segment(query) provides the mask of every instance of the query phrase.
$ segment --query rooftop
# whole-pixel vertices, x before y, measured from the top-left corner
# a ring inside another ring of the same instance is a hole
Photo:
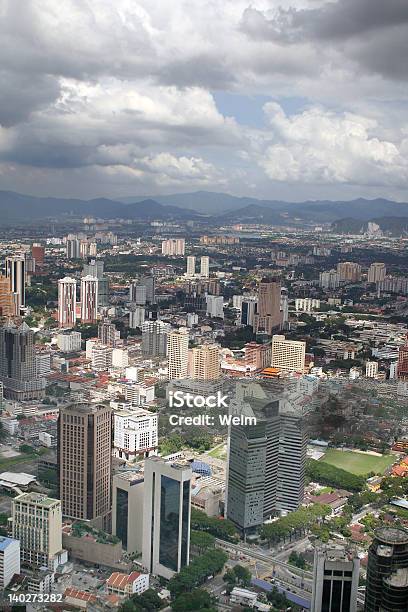
[[[43,494],[35,492],[28,493],[24,493],[14,498],[18,502],[30,503],[45,507],[51,507],[58,504],[61,504],[60,500],[54,499],[47,496]]]
[[[403,528],[393,527],[381,527],[375,531],[375,536],[380,542],[391,545],[396,544],[408,544],[408,530]]]
[[[0,551],[3,551],[7,549],[9,545],[10,545],[18,541],[11,538],[0,536]]]

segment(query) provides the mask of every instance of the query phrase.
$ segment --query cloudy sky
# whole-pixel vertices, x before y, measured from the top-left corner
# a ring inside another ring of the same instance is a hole
[[[287,199],[375,197],[382,196],[408,201],[408,0],[0,0],[0,188],[38,195],[85,197],[115,197],[208,189],[258,197]]]

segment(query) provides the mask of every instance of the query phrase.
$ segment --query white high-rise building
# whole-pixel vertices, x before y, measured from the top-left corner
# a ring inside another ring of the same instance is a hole
[[[274,367],[279,368],[283,371],[304,372],[305,362],[305,355],[306,343],[302,341],[298,341],[286,340],[284,335],[274,335],[272,338],[272,357],[271,366]]]
[[[177,239],[168,239],[162,241],[162,254],[166,256],[184,256],[185,252],[185,238],[179,238]]]
[[[3,591],[10,583],[14,575],[20,575],[20,541],[11,538],[0,536],[0,591]]]
[[[143,542],[142,553],[142,563],[147,569],[149,573],[169,579],[189,563],[190,533],[190,510],[192,470],[189,464],[167,462],[163,459],[158,457],[150,457],[145,461],[144,472]]]
[[[119,410],[114,413],[114,456],[128,460],[133,460],[136,458],[145,458],[155,453],[158,445],[158,415],[138,407],[138,409],[128,410]]]
[[[165,356],[167,352],[168,335],[171,331],[171,326],[167,323],[160,321],[148,320],[143,323],[142,328],[142,352],[144,356]]]
[[[376,263],[372,263],[368,270],[368,283],[376,283],[380,282],[384,280],[386,276],[386,267],[384,263],[374,262]]]
[[[25,306],[26,269],[26,264],[24,255],[16,255],[12,256],[6,257],[6,275],[10,280],[10,284],[11,292],[14,294],[16,303],[16,312],[20,313],[20,308]]]
[[[304,312],[309,313],[320,308],[320,299],[304,298],[297,298],[295,301],[295,306],[296,312]]]
[[[337,289],[340,284],[340,274],[336,270],[332,269],[333,270],[321,272],[319,275],[319,284],[321,288],[328,289]]]
[[[311,607],[311,612],[335,612],[343,610],[349,612],[356,612],[358,591],[360,560],[355,551],[346,551],[343,547],[326,545],[315,549],[315,555],[313,571],[313,587]]]
[[[365,365],[365,376],[371,378],[376,378],[378,374],[378,362],[374,361],[367,361]]]
[[[187,259],[187,264],[186,275],[189,277],[193,277],[195,276],[196,262],[196,257],[194,256],[188,256]]]
[[[167,348],[168,360],[168,376],[169,380],[180,379],[185,379],[188,375],[188,352],[189,334],[187,328],[181,328],[170,333],[169,332]]]
[[[98,316],[98,278],[88,275],[81,278],[81,319],[82,323],[96,323]]]
[[[58,281],[58,319],[59,327],[63,328],[66,327],[73,327],[76,322],[76,307],[77,303],[76,298],[77,283],[74,278],[66,277]]]
[[[62,548],[62,513],[60,500],[50,498],[43,494],[34,492],[20,494],[12,500],[12,532],[13,538],[20,541],[21,553],[21,561],[27,564],[45,566],[54,571],[59,564],[67,562],[67,554]]]
[[[207,256],[202,256],[200,262],[200,276],[203,278],[208,278],[209,276],[209,257]]]
[[[145,320],[145,308],[141,306],[136,306],[129,310],[129,327],[132,329],[141,328]]]
[[[127,348],[113,348],[112,353],[112,365],[114,368],[123,369],[127,368],[129,364],[129,356]]]
[[[224,318],[224,312],[223,308],[224,300],[223,296],[206,295],[206,313],[208,317],[215,318]]]
[[[108,370],[112,365],[112,357],[113,351],[112,347],[111,347],[97,343],[92,347],[92,369],[102,372]]]

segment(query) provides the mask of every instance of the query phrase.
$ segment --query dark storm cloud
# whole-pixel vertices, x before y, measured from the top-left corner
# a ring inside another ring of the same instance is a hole
[[[38,75],[36,79],[32,79],[29,75],[14,73],[0,69],[0,126],[7,127],[17,124],[28,119],[31,112],[39,109],[53,102],[58,98],[60,90],[58,80],[53,77],[46,75]]]

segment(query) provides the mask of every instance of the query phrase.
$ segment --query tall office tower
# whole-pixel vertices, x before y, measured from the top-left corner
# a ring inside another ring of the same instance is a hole
[[[98,338],[102,344],[111,347],[115,347],[116,343],[120,338],[120,332],[116,328],[115,324],[107,320],[105,320],[98,325]]]
[[[91,259],[83,265],[82,277],[89,276],[94,277],[98,279],[98,307],[104,307],[109,305],[109,282],[108,278],[104,276],[104,264],[103,260],[99,259]]]
[[[304,495],[306,460],[308,437],[308,431],[302,408],[285,399],[281,399],[279,411],[280,419],[279,448],[276,509],[283,514],[297,510],[303,503]]]
[[[168,376],[169,380],[180,379],[184,379],[188,377],[188,352],[189,334],[187,328],[180,328],[180,329],[173,331],[168,334],[167,350],[168,360]]]
[[[32,399],[43,398],[45,390],[45,379],[37,377],[34,344],[34,333],[25,322],[19,327],[8,325],[0,328],[0,380],[4,386],[4,393],[6,398],[18,400],[18,401]]]
[[[258,295],[258,308],[254,318],[254,332],[264,331],[269,335],[282,328],[281,297],[281,286],[279,281],[265,279],[259,284]]]
[[[145,321],[142,325],[142,354],[145,356],[165,356],[167,353],[167,348],[168,336],[171,331],[171,326],[168,324],[161,321]]]
[[[111,510],[111,460],[112,412],[110,407],[98,404],[74,404],[60,408],[58,424],[58,461],[60,496],[62,504],[62,511],[64,515],[72,518],[97,521],[101,526],[106,526],[107,518]]]
[[[155,453],[158,445],[158,415],[140,408],[131,410],[119,410],[114,413],[114,452],[115,456],[123,459],[130,460],[145,458]]]
[[[360,560],[354,551],[348,551],[341,547],[326,546],[315,549],[313,573],[313,589],[311,607],[311,612],[357,612],[357,602]]]
[[[272,355],[271,366],[274,367],[279,368],[283,371],[304,372],[305,364],[305,355],[306,343],[302,341],[296,341],[286,340],[284,335],[273,335],[272,340]]]
[[[261,398],[255,397],[245,397],[241,399],[232,400],[230,404],[230,414],[234,416],[256,418],[256,424],[230,425],[229,429],[228,452],[228,465],[226,503],[226,517],[232,521],[242,533],[251,533],[273,514],[276,508],[277,494],[277,482],[279,447],[279,400],[265,397]]]
[[[208,278],[209,276],[209,257],[207,256],[202,256],[200,260],[200,276],[203,278]]]
[[[12,293],[16,294],[17,304],[17,315],[20,311],[20,308],[25,306],[25,297],[26,275],[26,264],[24,255],[18,255],[14,256],[6,257],[6,275],[10,280],[10,286]]]
[[[20,575],[20,542],[11,538],[0,536],[0,591],[2,592],[9,584],[15,575]]]
[[[324,289],[337,289],[340,284],[340,276],[336,270],[332,269],[333,270],[321,272],[319,275],[319,286]]]
[[[194,256],[188,256],[187,258],[187,262],[186,275],[190,277],[191,277],[195,276],[196,266],[196,257]]]
[[[13,293],[11,289],[10,279],[0,274],[0,316],[6,317],[13,316],[18,313],[16,311],[16,306],[15,299]]]
[[[76,306],[77,302],[76,299],[77,283],[75,279],[68,277],[58,280],[58,322],[60,328],[69,327],[73,327],[76,322]]]
[[[376,263],[372,263],[368,270],[368,283],[376,283],[380,282],[384,280],[386,276],[386,267],[384,263],[374,262]]]
[[[129,554],[142,552],[143,536],[143,509],[144,477],[143,472],[139,471],[125,471],[117,473],[113,476],[112,489],[112,534],[120,538],[122,542],[122,546]]]
[[[20,494],[12,500],[12,537],[20,541],[21,557],[22,563],[28,565],[45,566],[54,571],[60,563],[66,562],[68,556],[62,547],[62,523],[61,500],[53,499],[41,493],[31,492]]]
[[[258,301],[257,297],[244,297],[241,304],[241,325],[250,326],[254,327],[255,321],[255,315],[257,311]]]
[[[368,556],[367,575],[365,595],[365,612],[403,612],[407,611],[408,593],[408,530],[400,527],[383,526],[375,531],[374,538],[369,548]]]
[[[337,264],[337,272],[339,275],[340,281],[344,281],[359,282],[361,279],[361,267],[358,263],[352,262],[341,262]]]
[[[220,369],[220,353],[218,345],[213,344],[211,345],[204,345],[192,348],[189,352],[189,373],[191,378],[195,380],[208,381],[219,379],[221,374]]]
[[[144,306],[147,301],[147,289],[145,285],[141,285],[137,282],[133,282],[130,286],[129,297],[131,302],[137,305]]]
[[[287,288],[282,287],[281,290],[281,297],[280,306],[282,321],[282,329],[288,329],[289,311],[288,292]]]
[[[208,317],[215,318],[224,318],[224,300],[223,296],[206,295],[206,313]]]
[[[39,243],[33,243],[31,249],[31,255],[34,260],[35,260],[35,264],[36,268],[42,268],[44,264],[45,254],[45,247]]]
[[[162,254],[166,256],[184,256],[185,252],[185,239],[168,239],[163,241],[162,242]]]
[[[72,237],[71,238],[67,238],[66,243],[66,257],[69,259],[79,259],[80,257],[80,242],[78,238]]]
[[[145,320],[145,308],[141,306],[135,306],[129,308],[129,328],[133,329],[137,328],[141,328]]]
[[[169,579],[183,567],[189,564],[191,479],[192,473],[190,465],[167,462],[160,457],[150,457],[145,461],[144,472],[143,544],[142,561],[148,572]]]
[[[139,282],[141,285],[146,287],[146,302],[153,305],[156,301],[155,293],[156,289],[156,281],[155,277],[151,275],[152,276],[143,276]]]
[[[399,347],[398,355],[397,372],[397,376],[399,379],[406,380],[408,379],[408,333],[404,344]]]
[[[98,315],[98,278],[89,275],[81,278],[81,323],[96,323]]]

